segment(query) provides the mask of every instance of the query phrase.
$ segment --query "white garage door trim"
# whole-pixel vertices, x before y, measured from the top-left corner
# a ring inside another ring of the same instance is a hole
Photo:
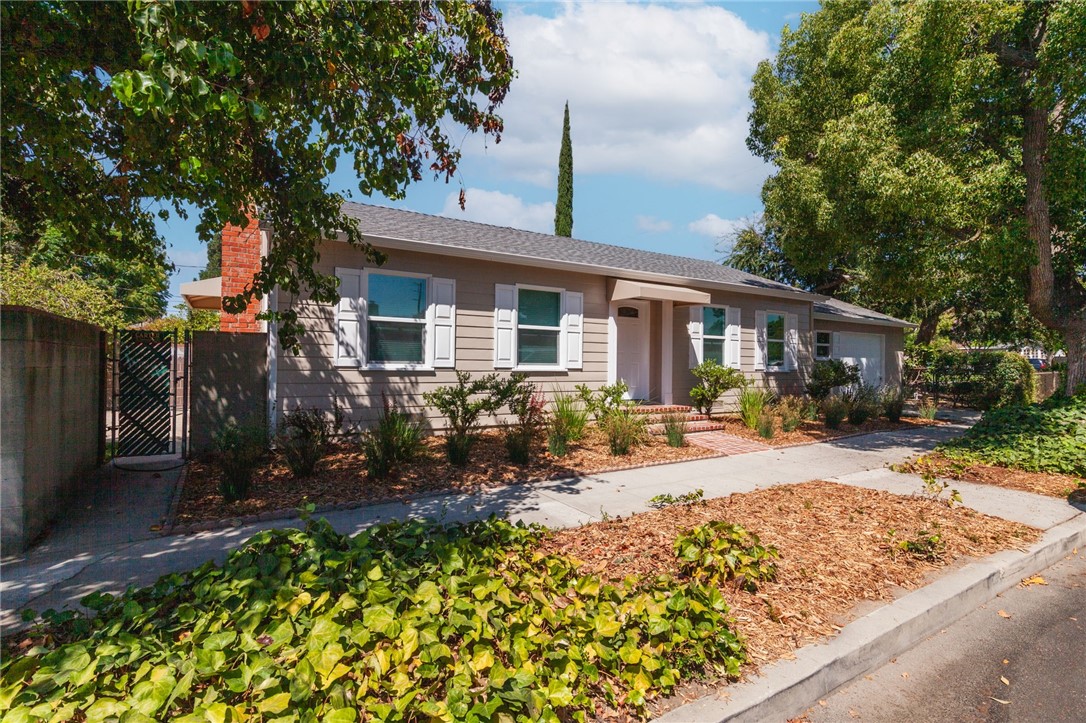
[[[846,362],[859,365],[866,373],[877,369],[877,377],[873,379],[870,373],[864,374],[863,381],[867,384],[879,386],[885,382],[886,376],[886,355],[885,351],[886,339],[884,334],[877,334],[854,332],[837,332],[835,336],[835,357]],[[878,356],[876,365],[862,364],[860,359],[870,359],[870,356],[861,356],[855,352],[862,353],[869,348],[869,344],[877,339]]]

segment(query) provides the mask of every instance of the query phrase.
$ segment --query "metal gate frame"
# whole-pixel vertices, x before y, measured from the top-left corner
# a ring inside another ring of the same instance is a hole
[[[172,456],[178,454],[178,442],[182,458],[187,456],[188,362],[191,357],[189,333],[181,331],[116,330],[113,336],[111,368],[111,424],[112,456],[116,458],[143,456]]]

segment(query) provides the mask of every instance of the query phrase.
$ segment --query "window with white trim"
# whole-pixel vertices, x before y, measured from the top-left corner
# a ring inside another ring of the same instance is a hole
[[[582,293],[547,287],[495,284],[495,368],[534,370],[559,370],[580,369],[582,365],[584,326]]]
[[[727,327],[727,307],[719,306],[703,306],[702,310],[703,324],[703,361],[713,360],[722,365],[726,365]]]
[[[421,365],[426,362],[427,280],[423,277],[369,273],[367,281],[367,320],[368,361],[372,364],[414,364]]]
[[[785,333],[786,323],[784,314],[769,312],[766,316],[766,369],[782,369],[786,367],[785,346]]]
[[[559,366],[562,311],[561,306],[561,292],[528,288],[517,288],[517,366]]]
[[[821,360],[830,359],[832,352],[832,333],[827,331],[815,331],[815,358]]]

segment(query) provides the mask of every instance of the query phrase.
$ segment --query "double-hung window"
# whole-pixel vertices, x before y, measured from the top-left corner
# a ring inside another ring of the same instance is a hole
[[[702,307],[704,343],[703,341],[703,361],[715,361],[721,365],[726,365],[725,352],[727,340],[726,307],[710,306]]]
[[[336,343],[335,358],[337,366],[359,366],[369,369],[409,369],[453,366],[455,341],[455,281],[418,274],[377,270],[336,268],[341,299],[336,311]]]
[[[815,359],[822,360],[830,359],[832,354],[832,333],[827,331],[817,331],[815,334]]]
[[[738,306],[708,306],[691,306],[688,330],[691,341],[690,364],[691,368],[705,361],[713,360],[722,365],[740,369],[741,313]]]
[[[771,313],[766,314],[766,369],[782,369],[786,367],[785,348],[785,314]]]
[[[495,288],[495,368],[510,368],[528,370],[564,370],[581,368],[583,343],[583,294],[556,288],[497,284]]]
[[[758,310],[756,314],[756,340],[755,369],[761,371],[777,372],[784,371],[796,371],[798,364],[798,314]]]

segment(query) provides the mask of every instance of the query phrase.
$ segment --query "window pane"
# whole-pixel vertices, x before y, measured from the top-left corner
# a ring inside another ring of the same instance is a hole
[[[369,355],[369,362],[378,363],[395,362],[420,364],[424,362],[424,325],[415,323],[374,321],[368,323],[369,335],[368,339]]]
[[[533,330],[527,330],[523,329],[518,331],[518,364],[558,365],[559,331]]]
[[[816,357],[821,358],[829,358],[831,353],[831,346],[828,344],[820,344],[822,343],[816,345]]]
[[[706,361],[713,360],[722,365],[724,364],[724,344],[723,340],[717,339],[704,339],[704,356]]]
[[[784,337],[784,319],[783,315],[777,314],[767,314],[766,321],[767,339],[772,340],[779,340],[783,341]]]
[[[780,341],[771,341],[767,343],[767,366],[772,367],[782,367],[784,364],[784,342]]]
[[[381,316],[420,319],[425,318],[426,302],[426,280],[421,278],[386,275],[382,274],[370,274],[368,278],[368,313],[373,316]]]
[[[819,345],[827,345],[827,346],[831,344],[831,332],[816,332],[816,343]]]
[[[726,310],[722,308],[707,307],[703,309],[704,335],[709,336],[725,336],[726,321],[725,320]]]
[[[518,320],[519,324],[559,327],[561,322],[561,309],[560,294],[556,292],[521,289],[518,293]]]

